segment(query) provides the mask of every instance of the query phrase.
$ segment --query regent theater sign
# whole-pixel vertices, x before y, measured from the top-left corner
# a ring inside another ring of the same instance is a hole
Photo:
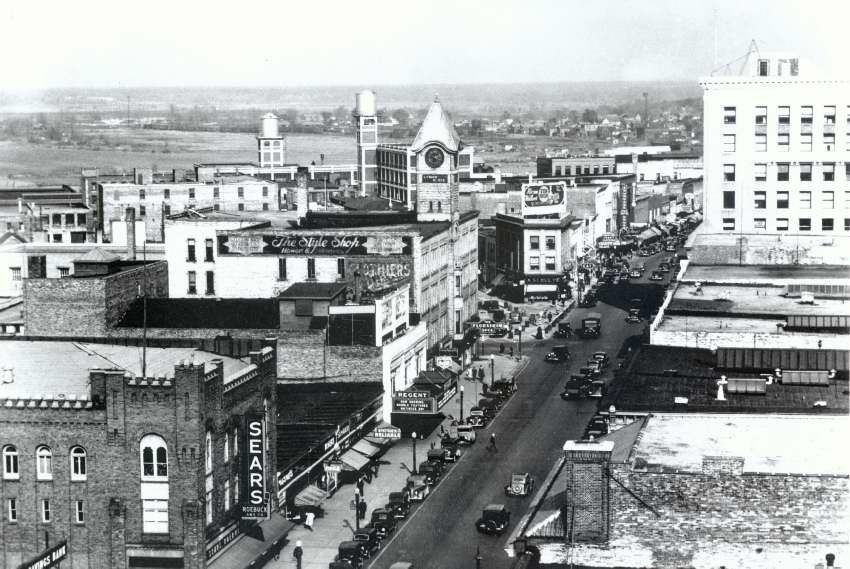
[[[316,233],[299,231],[291,232],[261,233],[225,232],[217,235],[219,255],[330,256],[375,255],[379,256],[400,255],[410,255],[412,251],[412,241],[410,236],[376,235],[357,235],[338,233]]]

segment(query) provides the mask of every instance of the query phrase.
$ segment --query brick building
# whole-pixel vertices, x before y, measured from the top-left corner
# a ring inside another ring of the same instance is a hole
[[[69,554],[62,564],[71,568],[182,567],[202,568],[221,550],[223,543],[230,543],[254,522],[238,524],[239,503],[246,497],[242,467],[246,453],[243,417],[252,413],[266,418],[264,483],[268,492],[275,493],[276,430],[272,427],[276,404],[274,349],[268,348],[252,353],[245,361],[190,349],[148,349],[143,378],[139,349],[101,344],[5,341],[0,344],[4,380],[0,387],[0,444],[3,462],[0,477],[2,567],[15,567],[58,541],[67,540]],[[275,515],[264,523],[267,537],[283,519]]]

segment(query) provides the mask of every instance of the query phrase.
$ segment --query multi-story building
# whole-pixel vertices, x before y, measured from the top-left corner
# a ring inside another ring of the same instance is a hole
[[[91,209],[85,205],[83,195],[69,186],[44,187],[20,189],[12,188],[0,188],[0,230],[18,232],[26,241],[44,243],[80,243],[93,242],[95,237],[94,222]]]
[[[835,236],[850,233],[850,80],[816,77],[794,56],[752,52],[741,75],[712,76],[699,81],[704,90],[705,141],[704,146],[705,183],[705,231],[713,233],[818,235]]]
[[[566,157],[537,157],[537,177],[541,178],[562,176],[569,177],[574,176],[609,175],[617,172],[614,156],[570,156]]]
[[[0,567],[28,566],[58,545],[63,568],[107,569],[156,566],[200,569],[209,565],[226,546],[235,547],[256,522],[242,519],[250,482],[258,479],[267,494],[275,496],[276,417],[275,352],[268,346],[250,354],[250,362],[188,348],[148,348],[144,365],[137,347],[65,342],[3,341],[0,345],[3,379],[0,385],[0,454],[0,497],[2,501]],[[288,526],[275,512],[260,524],[270,547]],[[255,420],[263,432],[251,446],[245,419]],[[249,463],[249,450],[260,448],[256,463]]]

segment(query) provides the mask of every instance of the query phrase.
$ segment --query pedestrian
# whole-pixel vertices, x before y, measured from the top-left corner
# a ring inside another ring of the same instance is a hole
[[[313,530],[313,524],[315,516],[315,515],[312,511],[308,511],[305,516],[304,527],[312,532]]]
[[[496,438],[495,433],[491,433],[490,438],[490,445],[489,449],[493,451],[493,452],[497,452],[496,442]]]
[[[479,366],[478,375],[479,380],[482,381],[483,381],[485,376],[485,372],[483,366]]]
[[[377,463],[376,462],[373,468],[373,478],[377,478],[378,477],[379,469],[379,464]]]
[[[500,354],[504,354],[504,344],[500,344],[499,346]]]
[[[361,476],[358,480],[357,484],[357,488],[360,495],[363,496],[364,494],[364,478]]]
[[[298,540],[293,551],[293,556],[296,561],[296,568],[301,569],[302,557],[303,556],[302,541]]]

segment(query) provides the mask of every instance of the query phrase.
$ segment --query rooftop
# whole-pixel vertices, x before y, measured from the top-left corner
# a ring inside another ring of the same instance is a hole
[[[276,329],[280,327],[278,304],[275,299],[215,299],[149,298],[147,302],[147,327],[152,328],[223,329]],[[141,328],[143,324],[143,299],[136,299],[119,322],[118,327],[132,327]]]
[[[693,314],[766,315],[777,317],[792,315],[850,315],[850,304],[838,299],[820,298],[813,304],[802,304],[799,298],[790,298],[783,295],[783,287],[767,285],[741,285],[701,283],[699,292],[693,281],[679,285],[666,313],[686,312]]]
[[[431,142],[438,142],[444,144],[449,151],[456,152],[462,148],[462,144],[460,138],[455,130],[453,122],[448,114],[443,108],[439,100],[435,99],[435,101],[431,104],[419,130],[410,147],[415,151],[419,151]]]
[[[15,398],[56,398],[62,394],[66,399],[75,398],[80,399],[90,397],[89,372],[93,369],[121,369],[136,375],[141,375],[142,348],[104,344],[88,344],[52,341],[44,342],[7,340],[0,342],[0,372],[3,376],[0,386],[0,399]],[[174,367],[182,360],[192,360],[198,363],[220,358],[224,363],[224,377],[228,376],[249,365],[238,359],[218,355],[192,348],[152,348],[148,347],[146,375],[173,377]]]
[[[332,299],[342,294],[346,288],[346,284],[342,283],[299,282],[296,282],[279,294],[277,298],[290,300],[297,299]]]
[[[850,475],[850,466],[844,453],[836,452],[836,444],[850,439],[850,421],[841,416],[693,414],[658,414],[650,416],[633,448],[632,458],[644,462],[633,464],[634,468],[643,463],[649,468],[656,466],[687,472],[701,472],[703,456],[740,457],[744,459],[743,473]]]
[[[698,265],[690,264],[682,278],[681,282],[724,283],[783,285],[802,281],[811,282],[816,281],[820,284],[845,284],[850,277],[850,267],[830,265]]]

